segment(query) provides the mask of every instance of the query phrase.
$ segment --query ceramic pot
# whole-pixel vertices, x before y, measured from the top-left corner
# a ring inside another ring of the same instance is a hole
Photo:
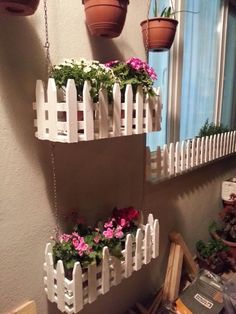
[[[8,15],[21,16],[26,16],[34,14],[38,6],[39,2],[39,0],[0,0],[0,14]]]
[[[130,2],[127,0],[81,0],[85,7],[86,23],[88,27],[91,34],[92,35],[110,38],[118,37],[122,31],[125,22],[127,10],[127,6]]]
[[[144,45],[151,51],[165,51],[170,49],[174,40],[175,35],[178,22],[177,20],[169,18],[155,18],[147,20],[146,20],[142,22],[141,23],[143,39]]]

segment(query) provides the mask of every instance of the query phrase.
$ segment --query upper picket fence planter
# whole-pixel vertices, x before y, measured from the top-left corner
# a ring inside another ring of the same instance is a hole
[[[47,93],[45,93],[44,87],[42,81],[37,81],[36,90],[36,102],[32,105],[37,115],[33,123],[37,129],[35,133],[36,137],[42,140],[48,140],[56,142],[70,143],[122,136],[138,134],[161,130],[161,113],[162,105],[160,99],[160,89],[156,89],[156,96],[152,97],[148,96],[144,97],[143,92],[141,87],[138,88],[135,97],[135,102],[131,84],[126,86],[124,103],[121,100],[121,94],[119,84],[115,83],[113,89],[113,100],[112,105],[108,103],[107,93],[104,89],[99,92],[99,102],[93,103],[90,94],[90,82],[85,82],[83,90],[83,101],[77,101],[77,94],[74,80],[68,80],[65,96],[65,101],[61,103],[58,99],[58,91],[54,79],[50,78],[48,84]]]

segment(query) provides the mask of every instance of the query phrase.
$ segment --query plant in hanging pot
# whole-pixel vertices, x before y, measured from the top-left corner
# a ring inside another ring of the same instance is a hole
[[[81,0],[85,7],[86,22],[88,26],[89,30],[92,35],[105,37],[110,38],[118,37],[122,31],[125,22],[127,11],[127,7],[129,3],[129,0]]]
[[[171,17],[174,13],[171,12],[171,7],[165,7],[162,12],[160,17],[157,17],[157,4],[155,0],[154,5],[154,18],[149,19],[141,22],[143,41],[146,48],[151,51],[165,51],[170,49],[174,40],[177,26],[179,21]]]
[[[10,15],[21,16],[25,16],[34,14],[38,6],[39,2],[39,0],[0,0],[0,14]]]

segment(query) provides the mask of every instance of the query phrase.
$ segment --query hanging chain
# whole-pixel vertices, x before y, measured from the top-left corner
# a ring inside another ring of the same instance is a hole
[[[50,48],[49,36],[48,23],[48,13],[47,4],[47,0],[44,0],[43,5],[44,3],[44,13],[45,31],[45,42],[44,46],[46,55],[45,68],[45,72],[47,76],[48,77],[50,70],[51,66],[50,53],[49,47]]]
[[[145,45],[146,59],[148,63],[148,54],[149,48],[148,50],[149,46],[149,15],[151,3],[150,1],[152,0],[147,0],[147,19],[146,30]]]
[[[52,171],[53,190],[53,206],[55,218],[56,224],[56,228],[53,230],[55,235],[55,238],[58,239],[59,235],[59,229],[60,231],[59,223],[58,208],[57,189],[57,182],[56,171],[55,152],[55,143],[51,142],[50,143],[50,155]]]
[[[50,156],[52,173],[53,191],[53,207],[55,218],[56,226],[54,230],[53,231],[55,238],[58,240],[60,227],[59,226],[58,204],[57,191],[57,183],[55,153],[55,143],[51,142],[50,143]],[[49,33],[48,24],[48,15],[47,0],[43,0],[44,13],[45,33],[45,42],[44,46],[45,50],[45,73],[47,78],[48,78],[51,66],[50,51]]]

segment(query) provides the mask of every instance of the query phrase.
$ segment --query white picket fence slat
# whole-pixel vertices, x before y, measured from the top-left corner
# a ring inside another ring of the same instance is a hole
[[[151,152],[147,147],[146,172],[147,179],[156,180],[178,175],[182,173],[193,169],[200,166],[208,164],[208,163],[223,157],[236,153],[236,130],[215,135],[199,138],[175,143],[165,144],[162,149],[158,146],[155,152]]]
[[[127,278],[132,275],[133,271],[137,271],[141,269],[142,265],[149,263],[151,259],[159,257],[159,221],[153,218],[153,214],[149,214],[147,225],[141,225],[136,234],[135,239],[130,233],[126,237],[125,249],[122,252],[124,258],[124,262],[110,255],[107,246],[103,250],[103,257],[101,265],[91,264],[86,269],[82,270],[79,262],[75,263],[72,274],[72,280],[65,278],[63,262],[59,260],[55,268],[53,264],[52,249],[52,243],[47,243],[45,251],[45,258],[44,269],[45,275],[44,280],[45,290],[50,301],[56,303],[59,310],[70,314],[74,314],[83,309],[85,304],[94,302],[99,295],[107,293],[111,287],[120,283],[122,279]]]
[[[35,136],[42,140],[48,140],[57,142],[72,143],[83,141],[129,135],[158,131],[161,129],[161,114],[162,106],[160,96],[160,88],[156,89],[157,95],[152,97],[144,97],[142,88],[138,87],[134,100],[132,87],[129,83],[126,87],[124,103],[121,103],[121,91],[118,83],[114,84],[113,89],[113,102],[109,104],[106,90],[99,90],[99,101],[94,104],[90,94],[91,86],[89,82],[84,82],[83,93],[83,102],[77,100],[77,94],[74,80],[68,80],[65,92],[65,101],[59,101],[59,92],[56,87],[54,79],[50,78],[48,84],[46,95],[45,94],[42,81],[37,81],[36,88],[36,101],[33,105],[36,115],[34,122],[36,129]]]

